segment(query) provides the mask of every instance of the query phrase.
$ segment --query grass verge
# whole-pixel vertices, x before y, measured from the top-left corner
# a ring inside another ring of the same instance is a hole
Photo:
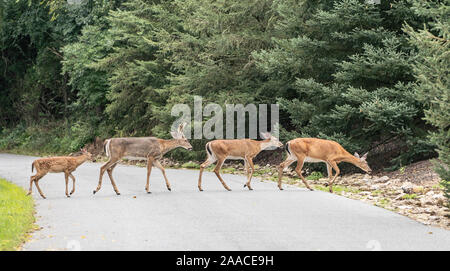
[[[34,227],[34,205],[32,197],[26,196],[25,190],[5,180],[0,178],[0,251],[7,251],[18,250],[27,237],[27,235]]]

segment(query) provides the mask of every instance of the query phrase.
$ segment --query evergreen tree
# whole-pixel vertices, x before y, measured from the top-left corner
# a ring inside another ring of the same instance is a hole
[[[274,39],[276,46],[273,50],[260,52],[253,54],[259,66],[269,77],[266,86],[279,90],[278,100],[285,114],[281,122],[288,131],[285,135],[287,139],[298,135],[328,138],[336,140],[351,151],[375,151],[379,160],[371,162],[380,165],[386,165],[385,160],[393,159],[393,166],[404,165],[418,158],[423,158],[431,154],[431,148],[423,139],[425,132],[422,117],[421,104],[414,100],[412,64],[415,56],[401,31],[401,25],[392,25],[398,15],[397,6],[375,5],[363,1],[351,0],[344,0],[331,3],[324,1],[321,6],[309,8],[312,14],[278,12],[284,16],[297,16],[298,18],[283,18],[277,29],[286,29],[291,35]],[[384,146],[392,146],[387,153],[380,153]],[[304,22],[298,28],[290,23]],[[411,17],[404,20],[415,22],[416,18]],[[301,1],[304,7],[311,1]],[[287,10],[284,4],[279,8]]]
[[[437,146],[439,155],[439,161],[437,171],[441,176],[446,195],[450,203],[450,79],[448,73],[450,69],[450,33],[449,29],[450,11],[450,7],[448,1],[433,1],[429,2],[417,1],[413,1],[415,12],[419,15],[427,16],[431,19],[430,23],[422,30],[415,31],[410,25],[404,28],[409,35],[411,44],[417,47],[418,53],[418,58],[414,65],[414,70],[418,83],[415,88],[417,99],[425,105],[425,120],[436,128],[432,130],[430,137],[431,142]]]

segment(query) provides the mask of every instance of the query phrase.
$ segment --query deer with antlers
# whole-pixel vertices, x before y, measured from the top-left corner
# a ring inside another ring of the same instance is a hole
[[[149,190],[149,179],[153,165],[154,166],[160,169],[164,177],[168,191],[171,191],[171,187],[166,175],[165,170],[158,160],[162,158],[164,154],[173,149],[180,147],[190,150],[193,148],[184,135],[184,128],[186,123],[179,125],[177,132],[172,131],[171,134],[174,139],[167,140],[154,137],[139,137],[113,138],[105,140],[104,145],[105,152],[109,159],[100,169],[100,174],[97,188],[93,192],[94,194],[100,190],[102,183],[103,174],[107,171],[110,180],[114,190],[118,196],[120,194],[112,175],[113,170],[121,158],[126,158],[134,160],[147,160],[147,180],[145,188],[147,193],[151,193]]]
[[[78,167],[86,161],[92,159],[92,154],[86,151],[86,149],[81,149],[81,155],[73,157],[69,156],[55,157],[41,158],[33,161],[32,166],[32,173],[36,167],[36,175],[30,177],[30,186],[27,195],[32,195],[32,188],[33,182],[42,198],[47,199],[43,193],[38,184],[39,180],[44,177],[48,173],[65,173],[65,183],[66,187],[65,192],[66,196],[69,197],[75,192],[75,178],[72,174]],[[72,191],[68,194],[68,187],[69,177],[72,179],[73,183]]]
[[[360,168],[367,173],[371,173],[371,170],[366,160],[368,153],[366,153],[361,158],[357,152],[353,156],[348,152],[338,143],[334,141],[315,138],[297,138],[286,143],[285,148],[288,155],[286,160],[278,166],[278,186],[280,190],[283,190],[281,181],[282,179],[283,170],[297,160],[297,165],[295,170],[307,188],[312,191],[313,190],[308,184],[301,171],[305,162],[322,162],[326,163],[329,180],[329,191],[333,193],[332,186],[334,181],[340,173],[340,170],[338,164],[342,162],[348,162]],[[336,172],[333,177],[332,173],[333,168]]]
[[[260,141],[248,139],[217,140],[206,143],[207,159],[202,165],[201,163],[198,184],[198,190],[203,191],[201,186],[202,180],[202,174],[204,169],[211,164],[217,161],[214,171],[218,179],[226,190],[231,191],[220,175],[219,172],[225,160],[230,159],[244,160],[245,169],[247,174],[247,182],[243,187],[247,186],[249,190],[252,190],[251,184],[251,180],[254,170],[253,158],[257,156],[261,151],[266,149],[282,147],[283,145],[277,138],[268,133],[261,133],[261,135],[264,140]]]

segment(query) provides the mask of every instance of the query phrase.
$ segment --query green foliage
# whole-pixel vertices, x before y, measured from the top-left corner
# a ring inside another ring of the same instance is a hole
[[[52,122],[46,123],[42,122],[34,125],[28,125],[20,124],[13,128],[7,128],[0,132],[0,150],[11,150],[22,153],[47,154],[67,154],[71,152],[75,152],[87,144],[93,141],[97,132],[94,128],[83,122],[74,123],[69,129],[62,123]],[[101,131],[100,127],[98,130]]]
[[[305,179],[310,180],[318,180],[324,177],[322,173],[320,172],[314,171]]]
[[[85,0],[72,4],[59,0],[6,0],[0,2],[0,149],[26,150],[61,153],[74,151],[96,137],[127,136],[156,136],[170,139],[169,130],[174,119],[171,115],[172,106],[179,103],[193,105],[194,95],[202,96],[204,104],[212,102],[219,104],[279,103],[280,107],[281,140],[285,141],[299,136],[331,139],[341,143],[349,152],[370,150],[369,163],[394,169],[407,163],[434,155],[433,149],[438,145],[440,158],[445,164],[448,151],[448,102],[445,98],[448,87],[445,75],[448,65],[446,60],[448,20],[446,13],[448,6],[412,0],[382,1],[378,6],[363,0],[246,0]],[[189,161],[203,160],[205,140],[191,140],[195,151],[176,150],[168,154],[174,159]],[[428,38],[428,32],[418,30],[425,24],[436,38]],[[408,35],[401,29],[404,22],[409,25]],[[433,132],[431,143],[426,136],[430,130]]]
[[[395,9],[405,7],[395,5],[386,12],[386,6],[368,4],[363,1],[348,0],[331,3],[323,2],[322,8],[309,8],[310,13],[286,13],[286,2],[277,6],[282,16],[297,16],[297,19],[283,18],[278,26],[278,30],[294,31],[291,35],[283,35],[279,38],[274,38],[275,48],[269,51],[260,51],[253,54],[259,68],[265,72],[269,80],[266,84],[279,90],[278,100],[283,111],[283,117],[289,120],[281,124],[286,128],[300,131],[303,136],[334,138],[350,151],[362,152],[375,149],[394,140],[399,147],[407,150],[391,161],[396,165],[401,165],[412,161],[419,156],[425,157],[433,151],[428,144],[423,142],[425,133],[422,120],[422,105],[414,99],[414,92],[412,64],[415,59],[415,53],[405,41],[405,35],[401,33],[401,25],[396,26],[391,24],[398,14]],[[406,17],[406,21],[415,21],[415,17]],[[290,23],[303,25],[298,28]],[[302,1],[303,7],[310,1]],[[292,10],[297,3],[292,1]],[[385,159],[380,155],[377,159]],[[381,163],[386,165],[386,160]]]
[[[425,105],[425,120],[433,126],[429,137],[431,142],[437,146],[437,151],[439,155],[439,162],[437,162],[437,171],[443,180],[442,184],[447,197],[450,203],[450,110],[449,102],[450,92],[450,79],[448,75],[450,68],[450,33],[449,29],[450,11],[450,5],[437,1],[423,2],[421,1],[413,1],[413,9],[417,14],[433,18],[424,29],[415,30],[409,25],[405,27],[405,31],[409,34],[409,42],[416,47],[418,52],[418,56],[417,60],[414,64],[414,70],[417,81],[415,92],[417,99]]]
[[[402,195],[401,199],[415,199],[417,198],[417,194],[406,194]]]
[[[200,164],[192,161],[188,161],[190,162],[187,162],[181,165],[182,168],[197,169],[201,168],[200,167]]]

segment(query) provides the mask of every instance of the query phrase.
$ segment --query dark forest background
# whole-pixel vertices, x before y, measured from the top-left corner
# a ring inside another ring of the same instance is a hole
[[[84,0],[78,1],[46,0],[0,0],[0,149],[44,153],[70,153],[98,138],[117,136],[153,136],[169,138],[169,129],[174,119],[170,114],[173,105],[179,103],[193,104],[194,95],[202,96],[204,103],[280,104],[281,141],[299,137],[317,137],[336,140],[352,153],[370,151],[369,163],[380,169],[392,170],[416,161],[439,156],[441,162],[440,175],[449,181],[450,146],[449,65],[449,1],[425,1],[413,0],[395,1],[321,0],[159,0]],[[194,152],[177,151],[170,153],[174,160],[201,160],[204,156],[204,140],[193,140]]]

